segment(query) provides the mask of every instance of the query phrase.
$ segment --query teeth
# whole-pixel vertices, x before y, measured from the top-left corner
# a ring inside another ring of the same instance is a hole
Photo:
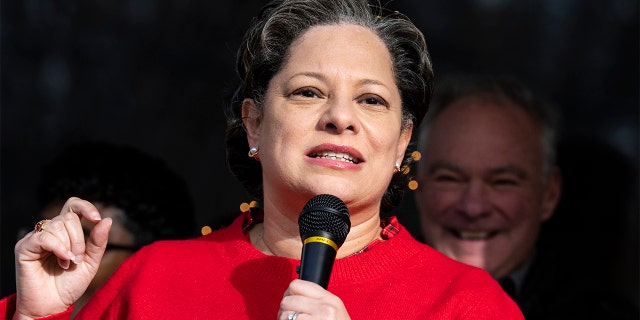
[[[489,232],[475,231],[460,231],[459,233],[460,237],[464,240],[479,240],[486,239],[490,234]]]
[[[318,158],[323,158],[340,161],[348,162],[353,163],[357,163],[357,161],[353,157],[346,153],[333,152],[329,151],[325,151],[317,154],[314,154],[313,157]]]

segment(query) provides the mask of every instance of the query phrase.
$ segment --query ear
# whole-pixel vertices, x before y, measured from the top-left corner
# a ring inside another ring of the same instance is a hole
[[[413,123],[410,119],[409,122],[406,126],[404,126],[400,134],[398,145],[397,149],[396,162],[402,164],[403,162],[406,150],[411,140],[413,127]]]
[[[560,170],[557,166],[554,166],[547,179],[546,184],[544,190],[542,208],[542,216],[541,214],[542,221],[546,221],[552,216],[559,201],[561,193],[562,178]]]
[[[260,108],[253,99],[247,98],[243,100],[242,107],[242,119],[247,135],[248,142],[250,147],[257,146],[259,145],[260,130],[261,118],[261,113]]]

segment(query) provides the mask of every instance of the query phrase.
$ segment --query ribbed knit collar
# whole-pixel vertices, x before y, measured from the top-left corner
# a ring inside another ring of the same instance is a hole
[[[393,222],[397,232],[392,238],[381,242],[363,253],[342,258],[335,261],[330,280],[329,290],[333,283],[355,283],[363,281],[370,281],[387,276],[390,272],[397,272],[398,266],[405,263],[421,251],[423,245],[413,238],[409,232],[394,218]],[[255,248],[243,231],[243,225],[246,225],[246,216],[240,214],[229,227],[217,231],[221,241],[234,241],[233,245],[229,246],[228,257],[255,270],[256,276],[264,280],[271,279],[276,282],[289,281],[298,277],[296,270],[300,263],[300,259],[295,259],[266,255]]]

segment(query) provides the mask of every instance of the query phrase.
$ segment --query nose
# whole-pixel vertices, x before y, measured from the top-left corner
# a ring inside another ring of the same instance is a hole
[[[476,219],[488,215],[490,212],[490,207],[485,188],[481,182],[477,181],[471,181],[466,187],[457,204],[458,210],[470,219]]]
[[[359,126],[357,120],[357,108],[358,106],[356,102],[348,97],[337,95],[333,97],[329,97],[325,106],[325,110],[322,116],[319,124],[323,130],[329,131],[340,134],[346,132],[350,132],[357,133],[359,130]]]

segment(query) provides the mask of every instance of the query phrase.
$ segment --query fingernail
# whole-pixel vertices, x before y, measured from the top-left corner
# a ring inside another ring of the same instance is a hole
[[[59,259],[59,266],[64,269],[66,270],[68,269],[70,265],[70,261],[68,260],[63,260]]]
[[[82,263],[83,259],[83,255],[74,255],[71,251],[67,251],[69,252],[67,253],[70,258],[70,261],[77,265],[81,263]],[[68,260],[67,263],[69,262]]]
[[[83,262],[83,255],[77,255],[79,256],[75,256],[70,260],[72,261],[77,265]]]

